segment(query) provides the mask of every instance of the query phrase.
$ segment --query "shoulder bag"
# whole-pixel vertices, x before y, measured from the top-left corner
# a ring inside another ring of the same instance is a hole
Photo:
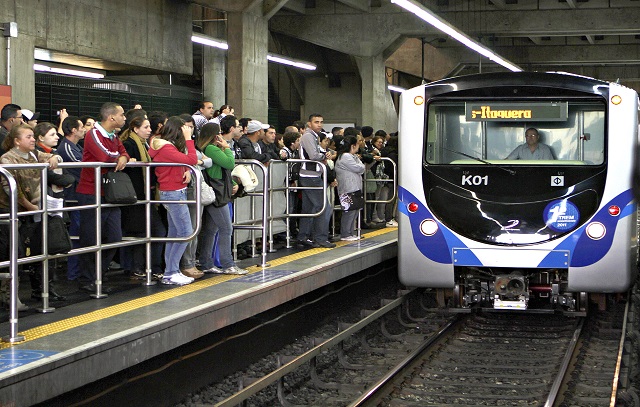
[[[340,204],[341,204],[343,211],[350,211],[359,210],[364,207],[364,199],[361,190],[356,191],[339,195]]]
[[[103,187],[105,202],[113,204],[133,204],[137,202],[137,196],[129,176],[125,173],[121,171],[109,171],[103,175]]]
[[[207,206],[215,202],[216,199],[215,192],[211,186],[207,183],[207,179],[208,175],[206,175],[206,170],[201,170],[202,177],[201,180],[201,206]]]
[[[221,167],[222,175],[222,179],[215,179],[210,177],[207,170],[202,172],[204,176],[206,183],[214,190],[215,194],[215,200],[212,204],[216,207],[221,207],[227,205],[232,199],[232,193],[233,183],[230,170]]]

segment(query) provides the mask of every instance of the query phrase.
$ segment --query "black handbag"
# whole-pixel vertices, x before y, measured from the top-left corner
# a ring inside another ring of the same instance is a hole
[[[233,183],[230,169],[221,168],[222,172],[222,179],[217,179],[211,178],[207,170],[203,171],[202,173],[204,177],[207,184],[212,187],[215,193],[215,200],[212,204],[216,207],[222,207],[228,204],[232,199],[232,193]]]
[[[58,216],[49,216],[48,221],[47,233],[48,245],[48,254],[58,254],[67,253],[72,249],[72,245],[69,233],[66,225],[62,217]]]
[[[137,202],[137,196],[130,178],[127,174],[121,171],[116,172],[114,171],[109,171],[103,175],[103,183],[102,187],[104,192],[104,198],[107,203],[116,204],[133,204]]]
[[[364,207],[364,200],[361,189],[357,191],[343,194],[339,196],[340,203],[342,207],[343,211],[350,211],[359,210]]]

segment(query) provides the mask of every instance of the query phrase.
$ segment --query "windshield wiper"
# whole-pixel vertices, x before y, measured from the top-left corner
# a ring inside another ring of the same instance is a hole
[[[455,153],[474,160],[488,165],[495,166],[507,172],[512,175],[516,173],[515,171],[507,168],[502,167],[502,166],[482,159],[462,152],[455,150],[448,149],[443,147],[444,150]]]

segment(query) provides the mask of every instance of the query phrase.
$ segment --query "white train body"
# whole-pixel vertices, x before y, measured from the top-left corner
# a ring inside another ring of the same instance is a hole
[[[631,189],[634,152],[638,142],[638,96],[633,89],[593,79],[557,73],[501,73],[452,78],[424,85],[403,92],[400,106],[399,215],[399,276],[405,285],[454,289],[455,306],[468,307],[481,304],[495,308],[526,309],[531,300],[574,310],[578,293],[611,293],[625,291],[635,279],[638,248],[637,210]],[[540,132],[541,142],[551,147],[553,160],[505,159],[515,147],[525,143],[525,130],[534,127]]]

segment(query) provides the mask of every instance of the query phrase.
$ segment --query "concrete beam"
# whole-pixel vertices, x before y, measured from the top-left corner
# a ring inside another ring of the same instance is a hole
[[[357,10],[365,12],[369,12],[370,11],[369,2],[368,0],[336,0],[341,3]]]
[[[635,35],[640,34],[640,7],[626,8],[551,10],[525,10],[518,12],[502,10],[494,11],[473,11],[473,18],[469,18],[469,12],[449,12],[437,13],[444,19],[471,36],[482,34],[486,35],[491,34],[497,37],[529,37],[595,35]],[[407,14],[409,24],[408,31],[415,30],[420,20]]]
[[[306,10],[304,0],[291,0],[287,1],[283,8],[294,12],[302,15],[306,14]]]
[[[500,55],[519,64],[526,64],[530,62],[537,65],[554,65],[558,66],[573,65],[600,65],[604,64],[617,65],[640,64],[640,44],[635,44],[613,45],[608,44],[606,45],[570,46],[542,46],[520,47],[494,47],[494,50]]]
[[[276,14],[289,0],[264,0],[262,8],[263,8],[263,17],[268,20]]]
[[[351,14],[312,14],[308,9],[308,14],[304,16],[283,16],[277,15],[269,20],[269,31],[280,33],[331,49],[355,56],[370,57],[385,53],[388,48],[394,46],[403,33],[413,34],[417,37],[439,33],[435,29],[396,6],[389,4],[381,7],[373,13]],[[357,24],[354,24],[354,18],[357,18]],[[409,30],[404,29],[409,26]]]

